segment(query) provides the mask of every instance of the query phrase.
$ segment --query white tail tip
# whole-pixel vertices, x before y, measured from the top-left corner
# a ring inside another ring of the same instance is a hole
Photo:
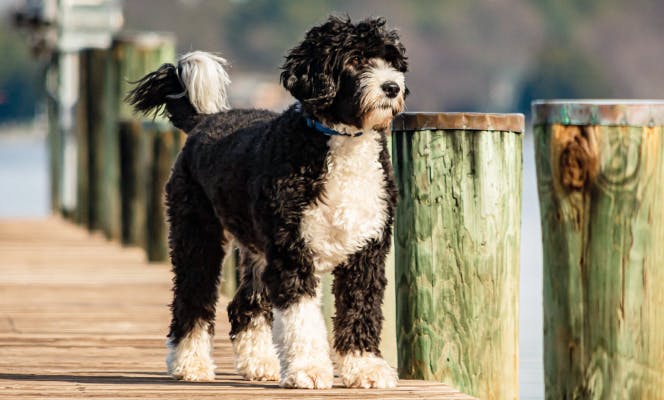
[[[224,67],[227,65],[227,61],[222,57],[209,53],[201,51],[194,51],[181,56],[178,62],[180,73],[180,79],[186,90],[187,96],[189,100],[198,113],[205,114],[211,114],[231,109],[228,100],[226,87],[231,81]]]

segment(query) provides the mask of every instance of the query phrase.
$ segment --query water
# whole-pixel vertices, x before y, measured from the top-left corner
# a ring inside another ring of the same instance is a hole
[[[520,394],[522,400],[544,399],[543,370],[543,312],[542,308],[543,300],[542,287],[543,277],[541,231],[539,216],[539,207],[536,182],[536,173],[534,157],[534,147],[531,133],[527,132],[525,137],[523,151],[523,170],[522,221],[521,245],[520,280],[520,319],[519,323],[520,335]]]
[[[49,197],[49,185],[47,155],[47,151],[45,138],[32,134],[28,136],[0,130],[0,218],[15,217],[44,217],[50,214]]]
[[[542,302],[542,270],[541,239],[532,136],[527,133],[524,143],[523,212],[522,221],[521,271],[520,294],[520,392],[522,400],[543,399]],[[48,175],[48,162],[45,138],[33,134],[29,136],[3,133],[0,129],[0,218],[9,217],[43,217],[49,214]]]

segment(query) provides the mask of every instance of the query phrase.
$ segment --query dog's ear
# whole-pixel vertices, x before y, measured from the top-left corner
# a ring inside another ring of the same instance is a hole
[[[310,30],[306,35],[302,43],[290,50],[283,65],[280,80],[283,86],[297,99],[304,105],[315,109],[322,110],[332,105],[337,92],[340,71],[342,64],[338,59],[339,42],[344,32],[350,25],[350,19],[345,20],[335,17],[330,17],[327,22]]]
[[[292,95],[304,105],[307,105],[317,109],[323,109],[329,107],[333,102],[336,95],[337,85],[332,76],[313,65],[311,65],[317,61],[313,60],[303,59],[297,60],[289,55],[281,73],[281,83]]]

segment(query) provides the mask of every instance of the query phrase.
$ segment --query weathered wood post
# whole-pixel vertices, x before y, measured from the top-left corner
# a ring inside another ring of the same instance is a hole
[[[57,57],[53,57],[47,67],[45,83],[46,91],[46,104],[48,119],[48,140],[49,162],[50,200],[51,213],[55,215],[60,215],[62,207],[61,196],[62,198],[62,188],[61,190],[63,167],[63,135],[59,128],[59,121],[57,93],[58,85],[57,79],[58,70]]]
[[[237,289],[241,271],[238,270],[239,260],[239,253],[237,249],[233,247],[232,253],[227,255],[222,266],[222,270],[221,281],[219,287],[220,294],[225,295],[228,299],[232,299]]]
[[[533,121],[544,252],[544,333],[545,391],[547,399],[664,399],[664,244],[664,156],[664,101],[545,101],[533,103]]]
[[[147,225],[146,232],[147,236],[146,249],[147,256],[149,261],[164,261],[168,259],[169,252],[168,243],[168,230],[166,220],[165,197],[164,191],[173,164],[183,143],[183,136],[180,131],[171,127],[169,123],[151,123],[149,127],[144,134],[152,139],[152,161],[149,173],[149,184],[147,196]]]
[[[147,73],[156,69],[163,63],[175,61],[175,41],[172,35],[163,33],[144,32],[140,33],[126,33],[118,36],[114,44],[114,57],[117,64],[119,85],[118,94],[118,128],[120,140],[121,164],[121,199],[122,243],[146,247],[147,243],[147,211],[152,145],[150,135],[146,135],[142,126],[148,119],[134,115],[130,106],[122,100],[131,88],[131,82],[136,81]]]
[[[449,383],[463,392],[485,399],[518,399],[518,314],[520,229],[521,213],[523,114],[407,113],[396,117],[393,126],[393,160],[399,192],[395,237],[396,273],[397,335],[400,377],[421,378]]]
[[[87,49],[80,53],[80,84],[81,92],[79,101],[82,105],[78,127],[81,131],[79,151],[80,157],[86,160],[79,165],[85,164],[86,169],[79,172],[79,184],[85,192],[79,192],[81,204],[86,206],[87,225],[92,230],[101,230],[108,239],[120,239],[120,161],[118,132],[116,128],[117,108],[117,73],[110,49]]]
[[[79,53],[77,59],[79,63],[78,72],[78,98],[75,109],[75,120],[74,131],[76,155],[76,199],[72,217],[75,222],[89,228],[90,218],[90,189],[89,185],[90,167],[89,135],[88,122],[88,73],[84,57]]]

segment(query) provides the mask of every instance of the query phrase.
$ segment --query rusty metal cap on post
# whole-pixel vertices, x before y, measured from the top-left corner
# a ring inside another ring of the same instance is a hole
[[[536,100],[532,104],[533,125],[559,124],[566,125],[594,125],[617,126],[659,126],[664,125],[664,100],[602,100],[585,99],[581,100]]]
[[[410,112],[397,115],[394,119],[392,125],[392,131],[399,131],[440,130],[466,130],[489,131],[497,131],[523,133],[525,128],[525,120],[523,114],[499,114],[477,113],[455,112]]]

